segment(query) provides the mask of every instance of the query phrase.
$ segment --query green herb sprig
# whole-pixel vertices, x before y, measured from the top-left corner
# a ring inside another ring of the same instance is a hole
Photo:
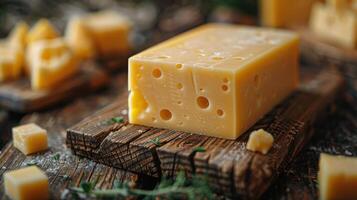
[[[95,189],[95,184],[90,182],[84,182],[80,184],[80,187],[74,187],[70,188],[70,190],[74,196],[80,196],[84,194],[86,197],[104,197],[108,198],[123,197],[139,197],[148,200],[153,200],[157,198],[179,199],[186,198],[190,200],[201,199],[213,199],[214,195],[209,186],[207,181],[205,177],[194,175],[192,180],[188,180],[183,172],[179,172],[175,180],[170,180],[163,178],[159,184],[152,190],[148,190],[138,189],[132,188],[128,182],[121,183],[119,182],[114,182],[114,186],[113,189]]]
[[[159,147],[160,146],[161,146],[160,138],[158,137],[155,138],[150,140],[150,142],[154,144]]]
[[[117,123],[123,123],[124,122],[124,118],[120,116],[116,117],[114,117],[106,121],[105,120],[105,125],[111,125]]]

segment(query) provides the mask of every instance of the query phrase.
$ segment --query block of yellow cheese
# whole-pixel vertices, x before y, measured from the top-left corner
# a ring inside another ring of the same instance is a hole
[[[269,133],[262,129],[258,129],[260,130],[253,131],[250,135],[247,144],[246,148],[251,151],[258,152],[262,152],[260,153],[265,154],[269,151],[273,144],[274,140],[273,136]]]
[[[5,172],[3,176],[5,191],[6,195],[10,197],[11,199],[16,200],[45,200],[49,199],[48,179],[46,175],[42,170],[35,166],[26,167],[21,169]]]
[[[313,8],[311,15],[310,26],[312,31],[317,35],[322,38],[345,47],[353,48],[356,47],[357,33],[357,18],[356,13],[349,9],[338,10],[337,8],[329,4],[316,3]]]
[[[40,19],[31,29],[27,35],[27,44],[29,44],[33,42],[45,39],[53,39],[59,37],[58,31],[56,29],[47,19]]]
[[[0,46],[0,81],[2,81],[13,80],[17,78],[21,75],[22,69],[24,62],[24,56],[23,49],[19,48],[18,46],[10,45],[8,41],[1,41]]]
[[[84,59],[92,58],[95,56],[96,52],[94,41],[92,38],[88,28],[85,26],[85,22],[81,18],[75,17],[70,19],[69,23],[67,25],[65,34],[65,38],[67,42],[77,57]]]
[[[66,79],[73,76],[79,69],[78,61],[66,43],[61,37],[56,39],[48,40],[43,40],[36,42],[32,43],[28,48],[27,57],[28,63],[30,67],[31,73],[31,83],[32,89],[37,90],[44,90],[53,89],[59,84]]]
[[[23,153],[26,155],[34,153],[48,149],[47,133],[48,132],[44,129],[35,124],[31,123],[32,124],[20,125],[22,126],[15,127],[12,129],[13,141],[13,145]]]
[[[277,27],[286,27],[304,25],[308,24],[310,13],[313,3],[319,0],[260,0],[260,16],[261,22],[264,26]]]
[[[348,157],[340,156],[334,156],[326,154],[321,154],[320,156],[318,178],[318,183],[320,199],[323,200],[352,200],[357,199],[357,158]]]
[[[104,56],[114,56],[120,54],[126,54],[130,50],[129,35],[131,28],[131,24],[129,20],[124,16],[120,14],[113,11],[102,11],[97,13],[91,14],[83,18],[86,26],[89,30],[96,47],[99,55]]]
[[[237,138],[258,120],[291,93],[298,86],[298,64],[299,40],[296,34],[284,31],[252,27],[217,24],[209,24],[195,29],[171,39],[134,56],[129,59],[129,121],[134,124],[138,124],[162,128],[166,128],[195,133],[232,139]]]

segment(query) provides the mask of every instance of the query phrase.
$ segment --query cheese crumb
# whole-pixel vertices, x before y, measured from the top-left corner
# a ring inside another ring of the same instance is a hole
[[[4,173],[3,177],[6,195],[10,197],[11,199],[16,200],[28,200],[32,199],[41,200],[45,200],[49,198],[48,182],[48,178],[42,170],[35,166],[31,166],[20,169],[7,172]]]
[[[246,148],[251,151],[258,152],[265,154],[269,151],[272,146],[274,140],[273,136],[269,133],[262,129],[261,129],[254,131],[250,134],[248,142]]]
[[[320,200],[324,200],[345,199],[357,199],[357,190],[356,192],[357,184],[357,158],[348,157],[342,156],[336,156],[325,154],[320,155],[318,179]]]
[[[18,149],[24,154],[27,155],[41,151],[46,150],[48,147],[47,135],[47,131],[44,129],[35,124],[31,123],[31,124],[22,125],[22,126],[15,127],[12,129],[13,139],[13,145]]]

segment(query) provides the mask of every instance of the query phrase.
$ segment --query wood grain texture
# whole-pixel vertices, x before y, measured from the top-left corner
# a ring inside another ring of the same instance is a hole
[[[174,177],[181,169],[189,176],[196,174],[208,175],[211,185],[217,192],[233,197],[241,197],[247,199],[260,197],[263,193],[287,165],[293,159],[312,136],[314,122],[321,117],[326,109],[333,101],[343,85],[343,77],[336,71],[309,70],[302,74],[303,81],[299,89],[256,124],[251,130],[263,128],[273,134],[275,139],[274,145],[270,152],[266,155],[251,152],[244,149],[249,134],[244,135],[236,140],[226,140],[206,136],[140,126],[131,125],[126,122],[109,126],[105,123],[112,117],[120,116],[125,117],[127,112],[127,99],[126,95],[121,96],[113,105],[84,120],[67,131],[67,145],[78,155],[90,158],[98,162],[137,173],[157,177],[163,176]],[[206,152],[196,152],[195,147],[204,147]],[[154,142],[156,138],[160,143]]]
[[[52,105],[60,102],[95,90],[107,84],[108,82],[108,77],[107,73],[102,70],[96,63],[92,62],[84,62],[80,72],[74,77],[62,82],[55,90],[41,91],[35,91],[31,89],[30,83],[28,79],[26,78],[6,83],[0,85],[0,105],[7,109],[19,112],[28,112],[37,111],[48,107]]]
[[[100,92],[104,96],[96,95],[86,96],[67,105],[53,110],[40,113],[29,114],[22,119],[21,124],[33,122],[48,130],[49,142],[49,150],[47,151],[28,156],[24,156],[20,151],[13,147],[11,142],[6,145],[2,150],[0,156],[0,177],[6,171],[22,167],[32,163],[37,165],[46,172],[49,178],[51,199],[60,199],[68,187],[77,186],[83,181],[88,181],[97,182],[96,188],[112,188],[114,180],[121,181],[129,181],[140,186],[139,177],[134,174],[110,167],[85,159],[74,156],[65,144],[66,132],[66,128],[70,127],[89,115],[94,111],[102,108],[110,102],[114,100],[116,96],[127,89],[121,87],[126,81],[125,75],[121,75],[118,79],[113,79],[116,87]],[[3,178],[0,179],[0,199],[8,199],[4,193]],[[58,154],[61,156],[58,160],[53,157]]]

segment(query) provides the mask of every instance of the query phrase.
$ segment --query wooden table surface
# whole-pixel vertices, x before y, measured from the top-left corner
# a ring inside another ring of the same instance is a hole
[[[7,170],[14,169],[31,164],[35,164],[46,171],[49,177],[50,182],[51,196],[54,199],[59,199],[65,195],[68,187],[73,186],[78,186],[81,181],[89,181],[97,180],[97,187],[102,188],[111,188],[115,179],[121,181],[128,180],[135,183],[136,187],[148,189],[153,188],[156,180],[121,170],[112,168],[72,155],[71,151],[65,146],[65,130],[99,109],[109,104],[121,95],[126,95],[127,88],[123,87],[127,80],[125,71],[121,71],[113,80],[109,87],[94,94],[75,99],[75,100],[48,110],[23,116],[13,115],[17,118],[21,118],[21,123],[34,122],[47,129],[49,134],[49,141],[50,149],[45,152],[26,157],[13,147],[11,141],[1,147],[0,162],[0,176]],[[353,156],[357,156],[357,102],[351,97],[350,92],[346,92],[343,98],[334,106],[335,114],[328,117],[318,125],[317,133],[309,144],[302,152],[289,168],[276,181],[264,195],[262,199],[317,199],[317,184],[316,179],[318,158],[320,153],[323,152]],[[4,195],[3,180],[0,178],[0,199],[7,199]],[[9,131],[2,131],[1,136],[2,143],[9,138]],[[60,159],[53,159],[56,154],[60,154]]]

